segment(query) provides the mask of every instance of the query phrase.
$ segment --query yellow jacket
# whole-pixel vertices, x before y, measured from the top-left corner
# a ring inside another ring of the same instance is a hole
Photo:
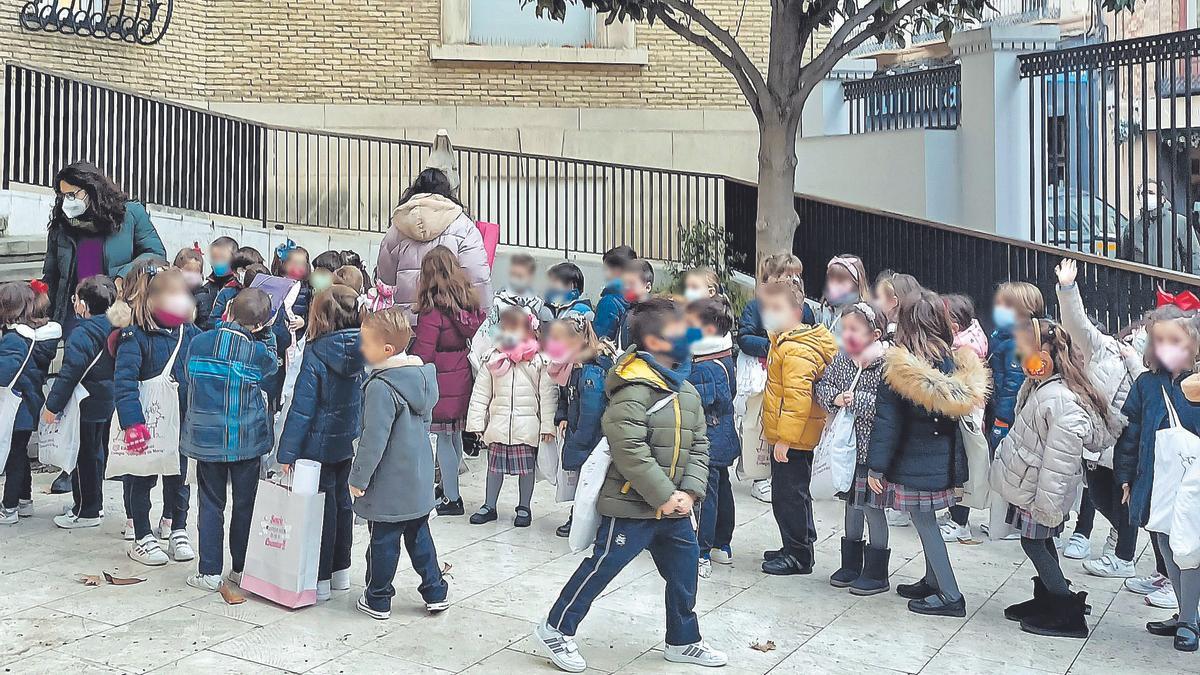
[[[771,344],[767,361],[767,379],[763,403],[763,434],[769,444],[784,442],[792,449],[812,450],[820,439],[824,425],[825,411],[814,401],[814,385],[838,351],[833,334],[822,325],[812,326],[802,325],[790,331],[770,336]]]

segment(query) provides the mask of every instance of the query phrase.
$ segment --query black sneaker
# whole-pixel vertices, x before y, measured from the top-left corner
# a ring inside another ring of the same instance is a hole
[[[569,537],[570,532],[572,523],[572,519],[570,517],[567,522],[557,528],[556,529],[556,534],[558,537],[565,538]]]
[[[451,501],[443,499],[436,508],[438,516],[461,516],[465,514],[463,502],[460,496],[459,500]]]
[[[919,600],[928,597],[937,593],[937,588],[923,578],[917,582],[912,584],[898,584],[896,587],[897,594],[904,598],[912,600]]]
[[[483,524],[494,521],[498,519],[498,515],[496,510],[483,504],[476,513],[471,516],[469,520],[470,524],[476,525]]]
[[[910,600],[908,604],[909,611],[919,614],[932,616],[965,617],[965,596],[960,596],[956,601],[949,601],[939,595],[935,594],[923,599]]]
[[[530,510],[526,507],[518,506],[516,509],[516,514],[514,520],[514,526],[519,528],[530,527],[532,519]]]
[[[1149,633],[1156,636],[1174,636],[1179,625],[1178,614],[1174,614],[1169,620],[1161,621],[1154,621],[1146,623],[1146,628]]]
[[[797,575],[806,575],[812,573],[812,565],[802,565],[794,556],[788,555],[783,556],[762,562],[762,571],[767,574],[776,576]]]

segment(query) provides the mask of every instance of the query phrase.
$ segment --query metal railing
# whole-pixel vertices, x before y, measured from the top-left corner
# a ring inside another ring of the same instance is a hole
[[[1030,239],[1083,252],[1134,261],[1184,272],[1200,273],[1200,219],[1197,215],[1199,193],[1193,183],[1198,119],[1194,121],[1195,78],[1200,72],[1200,32],[1195,30],[1038,53],[1021,56],[1021,75],[1029,85]]]
[[[891,75],[877,75],[868,79],[845,81],[842,86],[849,118],[849,133],[856,133],[915,128],[954,129],[959,125],[961,98],[961,67],[957,64]]]
[[[50,187],[56,170],[74,160],[87,159],[108,172],[132,197],[155,204],[259,221],[264,225],[323,227],[346,231],[384,232],[401,194],[423,167],[432,147],[424,142],[281,127],[240,119],[12,63],[6,65],[4,185],[20,183]],[[500,224],[502,244],[573,253],[601,253],[614,245],[627,244],[652,258],[675,261],[680,256],[680,230],[701,221],[720,224],[723,214],[723,176],[515,152],[460,147],[455,149],[461,180],[460,197],[473,218]]]
[[[173,11],[173,0],[146,0],[133,3],[104,0],[26,0],[17,16],[19,25],[28,31],[41,31],[114,40],[143,45],[153,45],[161,40],[169,27]]]
[[[1059,18],[1061,14],[1060,0],[994,0],[984,9],[979,21],[965,19],[955,22],[954,33],[994,25],[1015,25],[1051,21]],[[909,34],[902,43],[890,37],[883,40],[868,40],[851,52],[850,56],[859,58],[882,53],[902,51],[911,48],[937,44],[945,41],[945,36],[941,31],[927,30],[929,31]]]

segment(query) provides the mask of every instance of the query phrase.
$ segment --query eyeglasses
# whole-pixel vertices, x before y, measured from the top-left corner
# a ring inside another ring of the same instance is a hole
[[[79,188],[74,191],[66,192],[60,192],[59,195],[64,199],[69,198],[75,200],[81,200],[85,199],[87,195],[86,190],[82,188]]]

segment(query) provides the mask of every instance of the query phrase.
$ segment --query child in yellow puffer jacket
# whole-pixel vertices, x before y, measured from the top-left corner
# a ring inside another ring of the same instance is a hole
[[[803,323],[805,295],[802,281],[798,277],[766,285],[762,292],[762,318],[771,340],[767,363],[767,380],[763,402],[763,436],[772,447],[772,509],[784,544],[780,550],[765,552],[762,568],[765,573],[775,575],[808,574],[812,571],[816,535],[810,490],[814,448],[820,439],[824,427],[825,413],[814,399],[814,385],[837,354],[836,340],[830,330],[822,325],[809,326]]]

